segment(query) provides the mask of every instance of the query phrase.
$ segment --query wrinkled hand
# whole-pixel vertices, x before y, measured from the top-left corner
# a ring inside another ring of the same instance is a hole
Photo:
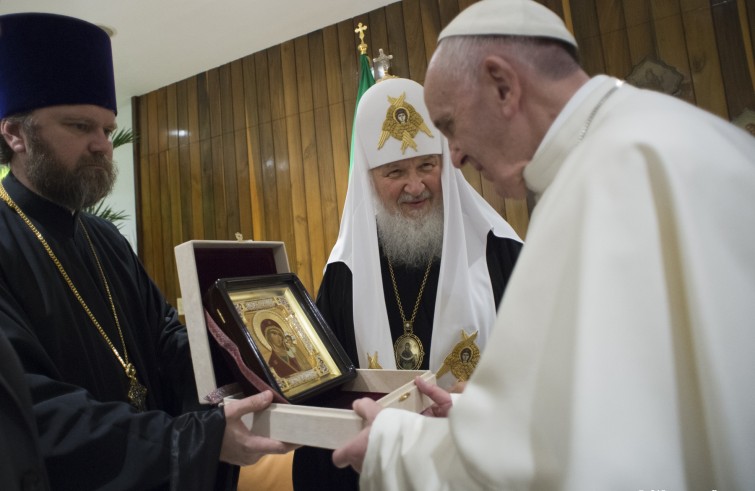
[[[354,468],[357,472],[361,472],[362,467],[368,444],[369,434],[373,422],[377,415],[383,408],[373,400],[368,398],[357,399],[353,404],[353,408],[355,412],[365,420],[365,427],[357,436],[333,452],[332,458],[333,462],[337,467],[342,468],[350,466]]]
[[[296,446],[252,434],[250,430],[242,420],[242,415],[266,409],[272,403],[272,394],[269,390],[240,400],[229,401],[224,407],[226,426],[221,447],[220,460],[229,464],[241,466],[250,465],[256,462],[263,456],[267,454],[280,454],[285,453],[296,448]]]
[[[436,385],[425,381],[419,377],[415,377],[415,384],[421,393],[429,397],[434,403],[420,414],[427,416],[438,417],[447,417],[452,405],[452,400],[449,392]]]

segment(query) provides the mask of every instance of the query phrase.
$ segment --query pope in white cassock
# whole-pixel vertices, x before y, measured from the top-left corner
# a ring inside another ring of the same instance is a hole
[[[576,64],[576,42],[557,15],[532,0],[483,0],[466,9],[442,31],[425,81],[425,99],[433,122],[448,139],[454,166],[469,164],[482,172],[504,196],[521,197],[532,191],[537,199],[524,248],[499,310],[497,325],[470,383],[451,409],[447,393],[418,382],[439,403],[434,418],[376,406],[371,400],[357,400],[355,408],[369,423],[361,435],[333,453],[335,464],[360,469],[362,489],[588,489],[743,490],[755,486],[755,390],[750,379],[755,371],[755,229],[752,216],[755,205],[755,139],[732,124],[672,97],[633,87],[604,74],[591,78]]]

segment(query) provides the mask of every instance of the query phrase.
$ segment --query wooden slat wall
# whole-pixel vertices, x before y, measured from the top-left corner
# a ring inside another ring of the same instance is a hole
[[[359,21],[369,26],[365,39],[374,58],[380,48],[393,56],[392,74],[422,82],[440,29],[475,0],[404,0],[286,42],[134,99],[134,129],[141,137],[135,150],[139,254],[147,269],[171,301],[180,295],[172,247],[189,239],[233,239],[237,231],[247,238],[285,241],[291,267],[312,295],[316,293],[329,252],[336,240],[347,187],[349,146],[356,98],[358,36],[353,32]],[[581,49],[583,65],[589,74],[606,73],[622,78],[648,56],[675,67],[684,77],[680,97],[730,120],[747,108],[755,110],[752,50],[755,8],[741,0],[540,0],[563,18],[568,13]],[[530,217],[527,201],[500,198],[474,169],[464,168],[464,176],[524,237]]]

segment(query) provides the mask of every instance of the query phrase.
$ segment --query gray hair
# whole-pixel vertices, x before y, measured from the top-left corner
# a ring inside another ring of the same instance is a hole
[[[429,65],[445,74],[453,73],[456,81],[465,88],[469,88],[476,79],[480,65],[487,56],[498,54],[506,54],[513,57],[521,63],[531,66],[542,76],[552,80],[559,80],[573,73],[580,68],[575,48],[560,41],[536,37],[514,36],[452,36],[441,40]]]

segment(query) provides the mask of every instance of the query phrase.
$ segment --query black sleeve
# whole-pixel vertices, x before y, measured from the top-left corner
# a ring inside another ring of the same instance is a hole
[[[352,273],[344,263],[332,263],[327,266],[316,300],[316,305],[331,328],[351,360],[358,366],[353,318],[353,296]],[[293,461],[293,486],[296,491],[349,490],[358,490],[359,476],[352,468],[339,469],[331,462],[332,450],[309,447],[301,447],[295,451]]]
[[[499,306],[510,277],[523,245],[521,242],[507,238],[500,238],[494,235],[492,231],[488,233],[486,253],[488,267],[496,306]]]
[[[349,268],[342,262],[328,264],[315,302],[318,309],[344,349],[350,360],[358,367],[359,363],[357,354],[353,318],[353,295],[352,274]]]
[[[50,479],[54,483],[65,483],[66,489],[152,489],[170,485],[176,489],[210,489],[226,477],[217,460],[225,423],[221,408],[203,412],[194,412],[172,417],[161,411],[136,412],[128,403],[120,402],[103,403],[95,400],[83,389],[36,374],[27,374],[34,402],[34,413],[40,429],[41,442]]]
[[[29,328],[18,311],[9,305],[10,298],[0,285],[0,326],[18,355],[31,396],[33,415],[38,428],[40,445],[50,483],[70,489],[153,489],[174,486],[178,489],[200,490],[207,489],[232,489],[237,469],[217,461],[226,424],[222,408],[188,413],[173,417],[164,411],[155,410],[138,413],[126,402],[102,402],[95,399],[87,390],[64,381],[33,331]]]
[[[3,330],[0,327],[0,436],[0,482],[3,488],[9,491],[28,489],[48,490],[49,487],[39,444],[36,424],[34,420],[31,400],[27,384],[19,361]],[[5,323],[4,316],[0,312],[0,325]]]

